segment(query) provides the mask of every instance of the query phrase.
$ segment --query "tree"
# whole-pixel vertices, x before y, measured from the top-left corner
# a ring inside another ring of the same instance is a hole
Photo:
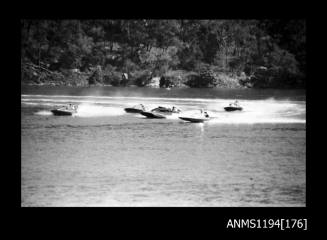
[[[263,85],[301,85],[305,84],[306,66],[306,23],[304,19],[282,20],[194,20],[141,19],[119,20],[112,19],[76,20],[32,20],[26,19],[21,21],[21,50],[22,64],[31,63],[52,71],[62,72],[68,69],[78,69],[85,72],[99,65],[104,69],[109,65],[115,68],[115,72],[127,72],[133,76],[132,72],[150,72],[161,75],[170,70],[200,71],[203,65],[207,65],[217,72],[240,74],[244,72],[249,76],[253,75],[259,67],[265,67],[269,69],[265,74],[269,75],[269,82],[257,76],[256,82],[262,81]]]

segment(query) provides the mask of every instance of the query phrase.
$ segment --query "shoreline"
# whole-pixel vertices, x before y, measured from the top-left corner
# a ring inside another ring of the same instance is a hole
[[[176,89],[220,89],[243,90],[241,89],[247,90],[245,89],[252,90],[250,89],[257,90],[262,90],[266,89],[275,90],[306,90],[306,88],[296,87],[279,87],[281,88],[273,87],[242,87],[227,87],[223,86],[207,87],[196,87],[180,86],[167,88],[163,87],[141,86],[134,85],[122,86],[115,86],[108,84],[103,84],[81,85],[64,84],[42,83],[31,83],[21,82],[21,87],[28,86],[34,86],[39,87],[43,86],[48,87],[60,87],[81,88],[85,88],[102,87],[123,88],[139,88],[160,89],[165,89],[169,90]]]
[[[240,89],[305,89],[305,84],[299,84],[299,78],[292,82],[283,83],[279,80],[271,81],[275,77],[272,71],[260,69],[254,74],[248,75],[243,72],[239,74],[231,72],[214,71],[209,68],[204,68],[200,71],[196,72],[181,70],[170,70],[163,74],[154,74],[144,71],[140,74],[132,73],[114,72],[108,73],[102,70],[100,66],[92,71],[82,72],[77,69],[69,69],[65,71],[51,71],[31,63],[26,64],[24,70],[21,76],[21,85],[44,86],[90,87],[135,87],[158,88],[172,89],[173,88],[201,88]]]

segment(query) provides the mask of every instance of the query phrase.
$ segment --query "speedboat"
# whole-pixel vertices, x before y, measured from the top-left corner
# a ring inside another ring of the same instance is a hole
[[[166,118],[166,116],[165,116],[166,114],[162,114],[155,112],[144,111],[139,114],[142,114],[144,116],[146,116],[148,118]]]
[[[209,114],[205,111],[201,110],[201,115],[199,116],[182,117],[178,117],[182,120],[195,123],[202,123],[202,122],[210,120]]]
[[[141,104],[134,106],[130,108],[125,108],[125,110],[124,108],[125,112],[130,113],[140,113],[144,111],[145,111],[145,107]]]
[[[166,118],[167,115],[172,115],[174,113],[180,113],[181,111],[181,110],[173,106],[172,108],[164,107],[160,106],[156,108],[155,108],[150,111],[143,111],[139,113],[148,118]]]
[[[51,110],[51,111],[54,115],[61,116],[70,116],[77,113],[77,108],[79,108],[75,105],[70,104],[69,106],[65,106],[60,108]]]
[[[224,107],[225,111],[237,111],[237,110],[241,111],[243,108],[239,106],[227,106],[229,107]]]
[[[243,108],[240,106],[239,105],[237,99],[234,103],[230,103],[229,106],[225,107],[224,106],[225,111],[238,111],[236,110],[241,111]]]
[[[196,123],[201,123],[205,121],[207,121],[211,118],[207,117],[197,117],[199,118],[193,117],[179,117],[180,119],[186,121]]]
[[[168,113],[177,113],[181,112],[181,110],[173,106],[172,108],[165,107],[159,106],[159,107],[152,109],[151,112],[155,112]]]

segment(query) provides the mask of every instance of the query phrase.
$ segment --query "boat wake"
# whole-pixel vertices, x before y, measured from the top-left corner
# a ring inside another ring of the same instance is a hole
[[[159,106],[166,106],[168,107],[175,106],[183,111],[179,114],[174,114],[166,116],[168,120],[176,120],[180,121],[179,116],[188,116],[200,113],[200,109],[206,110],[210,116],[211,120],[206,123],[211,124],[244,124],[267,123],[306,123],[306,105],[305,101],[277,100],[271,98],[263,100],[241,100],[239,104],[243,107],[243,111],[227,112],[223,109],[233,100],[229,99],[197,99],[165,98],[127,97],[87,96],[57,96],[35,95],[22,95],[21,100],[22,106],[31,107],[42,107],[49,111],[40,111],[35,114],[40,115],[51,115],[50,110],[58,106],[70,103],[78,105],[78,112],[74,116],[81,117],[106,117],[118,116],[126,114],[124,108],[133,106],[142,103],[148,111]],[[132,115],[137,118],[143,117],[139,114]]]
[[[209,115],[213,118],[210,122],[210,124],[224,123],[237,124],[273,123],[306,123],[306,111],[305,102],[278,101],[272,100],[265,101],[244,101],[242,106],[245,107],[243,111],[228,112],[222,111],[212,111]],[[209,108],[209,112],[212,108]]]
[[[75,116],[80,117],[96,117],[113,116],[117,116],[125,114],[125,112],[122,108],[112,107],[107,107],[98,105],[86,104],[83,104],[79,105],[77,112],[75,115]]]
[[[46,116],[53,115],[51,111],[47,111],[43,110],[41,111],[39,111],[35,113],[35,115],[39,115]]]

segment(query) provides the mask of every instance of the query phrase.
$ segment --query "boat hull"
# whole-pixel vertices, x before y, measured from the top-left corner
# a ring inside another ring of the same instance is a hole
[[[140,109],[130,108],[125,108],[125,110],[124,108],[125,112],[130,113],[140,113],[144,111]]]
[[[139,114],[142,114],[144,116],[146,116],[148,118],[155,118],[162,119],[160,118],[165,118],[167,117],[163,115],[158,113],[152,112],[146,112],[144,111]]]
[[[51,110],[52,113],[57,116],[69,116],[74,115],[72,114],[76,112],[62,110],[56,109],[55,110]]]
[[[196,123],[200,123],[206,121],[210,120],[208,119],[210,118],[198,118],[184,117],[179,117],[180,119],[186,121]]]
[[[240,107],[225,107],[225,109],[224,107],[225,111],[240,111],[244,108]]]
[[[178,113],[181,111],[179,109],[173,110],[169,108],[158,106],[160,107],[151,110],[151,112],[158,112],[167,114]]]

